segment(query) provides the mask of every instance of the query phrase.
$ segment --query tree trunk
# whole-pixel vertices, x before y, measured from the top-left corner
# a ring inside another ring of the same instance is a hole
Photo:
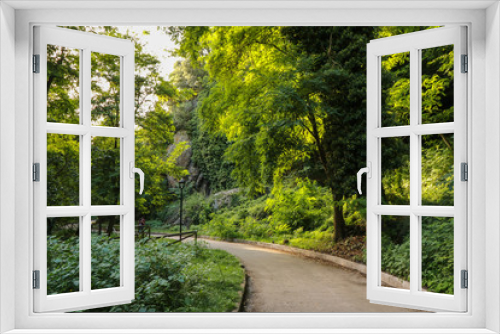
[[[111,217],[113,216],[109,217],[107,231],[108,237],[110,237],[113,231],[114,226],[115,222],[115,217]]]
[[[332,189],[334,204],[334,227],[335,231],[334,236],[334,241],[335,243],[340,241],[344,239],[345,237],[345,221],[343,215],[343,207],[342,205],[338,205],[338,201],[343,200],[340,196],[335,194]]]
[[[101,235],[102,233],[102,218],[98,218],[97,220],[98,226],[98,235]]]
[[[54,218],[48,218],[47,221],[48,221],[47,230],[47,235],[51,235],[52,233],[52,232],[54,225]]]

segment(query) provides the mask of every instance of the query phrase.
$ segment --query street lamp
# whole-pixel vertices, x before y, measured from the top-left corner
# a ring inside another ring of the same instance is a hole
[[[182,222],[183,204],[183,190],[185,186],[185,182],[182,178],[178,183],[178,186],[180,190],[180,218],[179,229],[180,233],[179,236],[179,241],[183,240],[182,239]]]

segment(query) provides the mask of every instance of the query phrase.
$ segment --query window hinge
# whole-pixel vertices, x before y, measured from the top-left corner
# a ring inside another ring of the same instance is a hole
[[[466,270],[461,270],[461,288],[463,289],[467,289],[468,287],[468,271]]]
[[[468,55],[464,54],[462,54],[461,57],[461,73],[468,73]]]
[[[461,181],[468,181],[468,164],[466,163],[461,163]]]
[[[33,73],[40,73],[40,55],[36,54],[34,54],[33,57]]]
[[[38,163],[34,163],[33,166],[33,181],[38,182],[40,181],[40,164]]]
[[[40,289],[40,271],[38,270],[34,270],[33,273],[33,278],[32,276],[33,283],[32,285],[33,289]]]

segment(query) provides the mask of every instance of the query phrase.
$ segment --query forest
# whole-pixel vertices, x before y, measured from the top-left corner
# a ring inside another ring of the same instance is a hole
[[[179,223],[179,197],[176,191],[178,180],[186,180],[183,225],[200,233],[228,240],[245,239],[277,243],[324,252],[359,262],[366,262],[366,198],[356,192],[356,172],[366,165],[366,46],[370,40],[427,29],[431,27],[158,27],[176,42],[172,55],[181,58],[167,78],[159,74],[157,57],[144,51],[144,43],[138,35],[120,33],[116,27],[69,27],[114,37],[132,39],[136,44],[135,75],[136,165],[146,173],[145,194],[139,195],[136,185],[136,219],[144,217],[153,230],[159,232],[177,230]],[[445,46],[422,51],[422,123],[453,122],[453,47]],[[453,218],[423,217],[422,222],[422,284],[429,291],[453,294]],[[47,122],[78,123],[79,105],[78,88],[79,52],[55,46],[49,49]],[[78,205],[79,136],[49,134],[47,138],[48,206]],[[453,134],[422,136],[422,205],[453,206]],[[409,125],[409,52],[382,57],[382,126]],[[92,53],[92,117],[93,125],[119,126],[120,71],[114,56]],[[112,138],[92,138],[92,205],[119,204],[120,141]],[[395,137],[382,139],[382,205],[409,204],[409,137]],[[409,217],[384,216],[382,220],[382,270],[409,281]],[[75,238],[76,224],[66,219],[48,219],[48,237],[55,249]],[[111,238],[119,217],[93,217],[93,230],[98,238]],[[54,261],[52,275],[61,276],[59,262]],[[103,262],[95,266],[111,267]]]

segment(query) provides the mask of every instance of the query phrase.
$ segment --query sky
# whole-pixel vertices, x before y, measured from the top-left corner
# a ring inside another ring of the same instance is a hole
[[[174,57],[170,56],[168,51],[170,51],[176,48],[175,44],[165,32],[157,30],[157,26],[122,26],[117,29],[122,33],[126,33],[127,30],[134,33],[148,44],[143,48],[146,52],[157,56],[160,61],[159,71],[161,75],[167,77],[169,73],[171,73],[174,67],[174,63],[182,58],[178,57]],[[142,31],[149,31],[150,35],[144,35]]]

